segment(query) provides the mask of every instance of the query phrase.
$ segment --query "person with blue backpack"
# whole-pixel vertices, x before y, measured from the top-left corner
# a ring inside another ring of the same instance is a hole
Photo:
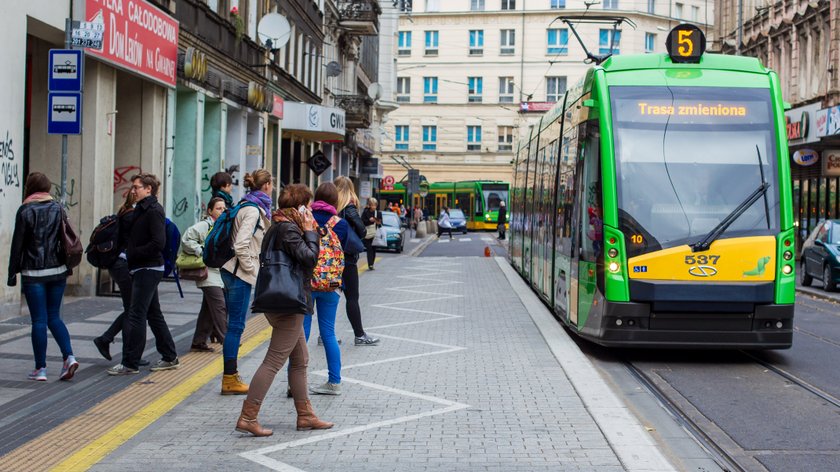
[[[123,327],[123,342],[122,362],[107,370],[108,375],[124,375],[137,374],[140,360],[146,343],[146,323],[150,327],[156,340],[156,348],[163,358],[151,367],[152,371],[168,370],[178,368],[179,362],[175,344],[161,310],[158,295],[158,286],[164,275],[166,264],[164,254],[167,244],[167,225],[164,211],[156,196],[161,183],[153,174],[139,174],[132,177],[131,191],[135,197],[134,218],[127,241],[126,253],[129,272],[132,278],[131,301],[127,318]]]
[[[274,181],[270,172],[264,169],[259,169],[244,176],[244,184],[250,190],[237,205],[227,211],[219,218],[205,241],[204,262],[209,267],[216,267],[212,259],[218,259],[220,254],[232,255],[221,267],[221,274],[225,289],[228,328],[223,345],[224,368],[221,395],[244,395],[248,393],[248,386],[239,375],[237,363],[240,342],[251,301],[252,289],[256,282],[259,266],[259,258],[264,235],[270,224],[271,203]]]

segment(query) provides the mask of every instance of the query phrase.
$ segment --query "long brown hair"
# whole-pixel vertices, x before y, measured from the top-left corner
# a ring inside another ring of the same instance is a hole
[[[50,179],[44,174],[40,172],[31,172],[26,178],[24,190],[24,200],[34,193],[43,192],[50,192],[52,185]]]

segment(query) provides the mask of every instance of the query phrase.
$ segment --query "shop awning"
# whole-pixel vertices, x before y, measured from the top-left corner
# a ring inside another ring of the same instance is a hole
[[[345,137],[345,111],[338,108],[325,107],[320,105],[286,101],[284,105],[284,117],[281,122],[281,126],[284,133],[298,136],[315,141],[343,141]]]

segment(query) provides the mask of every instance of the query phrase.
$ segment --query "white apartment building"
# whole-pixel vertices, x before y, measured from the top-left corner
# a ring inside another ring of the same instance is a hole
[[[511,160],[518,141],[540,117],[590,66],[584,63],[586,55],[571,30],[562,20],[562,15],[623,16],[635,23],[635,29],[628,23],[621,24],[615,37],[614,54],[665,53],[665,38],[672,27],[681,22],[691,22],[705,29],[714,19],[713,3],[707,1],[691,0],[670,3],[662,0],[608,0],[587,6],[583,0],[415,0],[403,3],[397,42],[397,72],[395,94],[401,108],[388,115],[382,152],[385,173],[399,180],[405,173],[390,156],[402,156],[431,182],[477,179],[510,181],[512,174]],[[596,55],[610,52],[611,24],[581,24],[577,30],[590,52]]]

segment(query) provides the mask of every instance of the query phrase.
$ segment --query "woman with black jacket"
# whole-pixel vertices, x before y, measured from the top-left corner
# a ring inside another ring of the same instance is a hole
[[[378,343],[379,339],[366,334],[363,327],[359,302],[359,278],[357,265],[359,254],[352,254],[345,251],[345,267],[342,275],[343,287],[346,302],[345,306],[347,315],[355,334],[355,345],[374,345]],[[345,176],[340,176],[334,182],[338,190],[338,206],[339,216],[347,221],[351,229],[360,239],[364,240],[366,229],[358,210],[358,201],[352,180]]]
[[[373,225],[381,226],[382,216],[381,212],[376,209],[378,201],[372,197],[368,199],[367,204],[362,213],[362,221],[366,227]],[[374,236],[362,240],[366,249],[368,269],[373,271],[376,254],[376,249],[373,245]]]
[[[278,371],[288,359],[290,363],[289,382],[297,413],[297,430],[330,429],[334,424],[317,419],[308,397],[307,384],[308,353],[303,326],[304,313],[290,312],[278,307],[279,312],[264,314],[272,328],[272,335],[266,356],[253,377],[235,429],[240,432],[249,433],[255,436],[269,436],[273,434],[273,430],[262,428],[257,419],[261,405]],[[313,195],[307,186],[300,184],[285,186],[278,199],[278,209],[272,216],[273,224],[264,238],[261,253],[265,254],[272,250],[282,250],[297,263],[294,269],[300,272],[310,314],[314,311],[310,289],[310,280],[318,260],[319,244],[318,226],[309,208]],[[273,240],[274,248],[265,247]]]
[[[26,179],[23,205],[17,211],[10,255],[7,286],[17,285],[17,272],[22,274],[22,291],[28,305],[32,322],[31,337],[36,367],[27,378],[37,381],[46,381],[47,328],[51,332],[59,347],[64,361],[59,380],[71,380],[79,366],[73,354],[69,333],[60,315],[68,270],[62,236],[63,207],[50,196],[51,184],[45,173],[33,172]]]

